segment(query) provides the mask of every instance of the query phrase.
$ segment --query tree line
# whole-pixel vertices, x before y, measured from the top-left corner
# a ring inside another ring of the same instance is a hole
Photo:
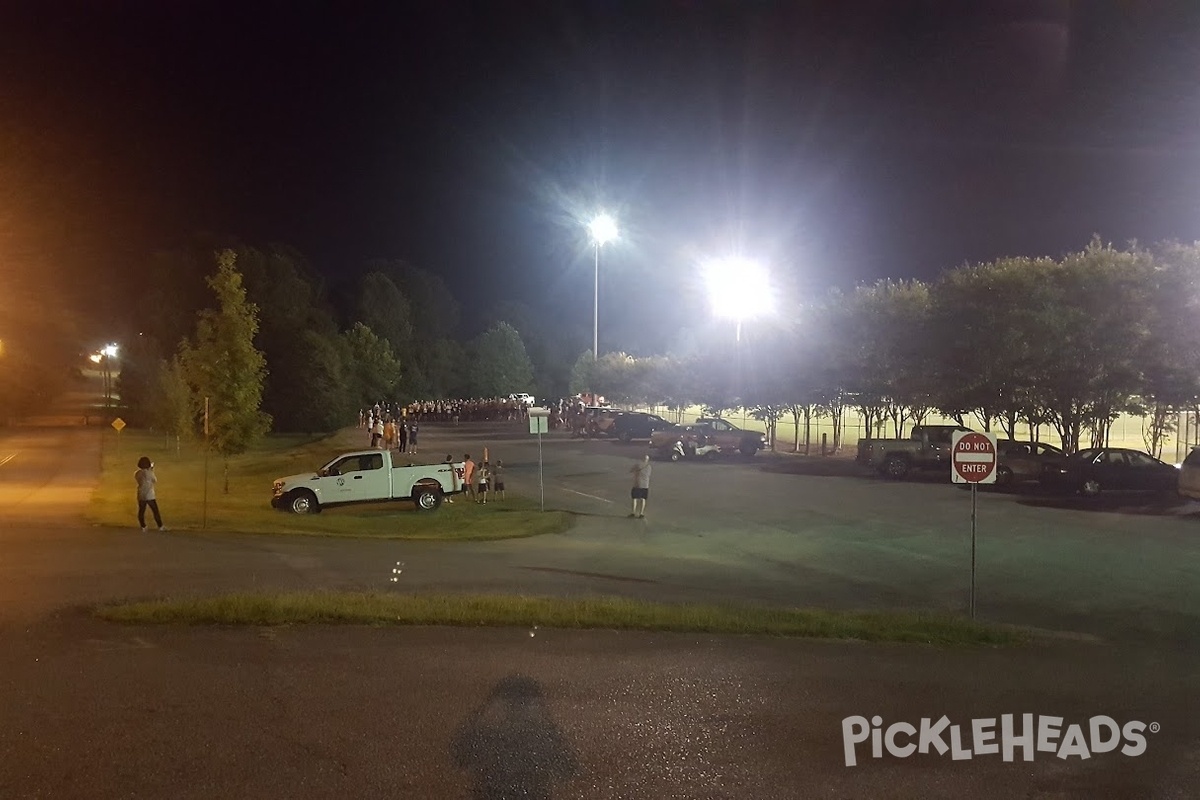
[[[948,270],[933,282],[884,280],[794,306],[786,318],[756,326],[749,341],[713,340],[698,352],[639,359],[621,353],[580,357],[572,374],[572,389],[596,391],[617,402],[660,405],[678,409],[701,404],[710,414],[743,407],[765,422],[773,442],[776,423],[789,415],[796,426],[796,448],[802,429],[821,416],[833,419],[836,447],[843,410],[854,409],[864,418],[868,437],[885,430],[898,437],[936,412],[962,424],[1018,437],[1018,426],[1037,436],[1041,430],[1054,430],[1066,451],[1105,444],[1113,421],[1124,412],[1143,416],[1147,449],[1158,455],[1179,411],[1200,412],[1200,243],[1118,248],[1094,240],[1084,249],[1061,258],[1015,257]]]
[[[213,251],[198,247],[159,254],[145,273],[140,307],[146,310],[124,337],[118,390],[128,422],[189,436],[203,435],[206,399],[209,439],[218,453],[235,454],[266,431],[315,433],[335,430],[357,419],[358,410],[384,400],[401,403],[440,397],[490,397],[531,389],[534,369],[518,330],[500,320],[466,342],[458,338],[459,307],[441,278],[401,261],[372,261],[354,283],[329,289],[300,254],[289,248],[240,246]]]

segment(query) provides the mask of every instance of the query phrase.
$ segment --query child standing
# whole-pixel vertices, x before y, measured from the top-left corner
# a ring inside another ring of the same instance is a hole
[[[503,462],[498,460],[492,471],[492,487],[497,500],[503,500],[505,497],[505,486],[503,476]]]
[[[479,472],[479,495],[481,499],[478,502],[485,504],[487,503],[487,497],[492,474],[490,465],[488,461],[484,461],[481,466]]]

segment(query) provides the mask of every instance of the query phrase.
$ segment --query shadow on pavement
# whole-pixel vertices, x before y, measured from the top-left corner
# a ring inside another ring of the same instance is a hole
[[[1178,496],[1149,493],[1128,492],[1103,494],[1097,497],[1084,497],[1080,495],[1028,495],[1016,500],[1019,504],[1032,507],[1151,516],[1174,516],[1194,518],[1200,520],[1200,504]]]
[[[553,797],[553,784],[570,778],[579,770],[577,758],[564,734],[551,718],[540,684],[531,678],[513,674],[499,681],[483,704],[473,711],[459,728],[451,747],[454,766],[469,773],[473,781],[472,797],[481,799],[526,798],[533,800],[548,800]]]

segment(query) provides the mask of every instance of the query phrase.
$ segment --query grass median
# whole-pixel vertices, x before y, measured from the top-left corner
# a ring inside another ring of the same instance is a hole
[[[100,481],[89,506],[89,521],[105,526],[132,527],[136,524],[136,497],[133,477],[138,457],[145,454],[153,460],[158,481],[157,492],[165,523],[169,528],[254,533],[426,540],[483,540],[513,538],[560,533],[572,526],[571,514],[553,510],[541,512],[534,501],[510,493],[506,500],[477,505],[462,497],[429,514],[418,513],[411,502],[401,501],[334,507],[313,515],[298,515],[277,511],[270,506],[272,481],[278,477],[312,471],[337,454],[349,450],[342,439],[278,435],[268,437],[250,451],[228,460],[229,492],[225,493],[224,460],[210,454],[206,471],[204,453],[198,445],[176,445],[174,438],[126,430],[121,434],[118,448],[115,435],[107,436]],[[417,464],[440,459],[422,454],[411,458]]]
[[[954,616],[895,612],[840,612],[820,610],[669,604],[606,597],[570,599],[500,595],[415,595],[373,592],[316,592],[308,593],[236,593],[207,598],[134,602],[103,606],[95,612],[102,620],[129,624],[222,625],[264,626],[310,624],[423,625],[606,629],[776,636],[867,641],[921,643],[949,646],[1010,646],[1024,643],[1029,637],[1021,631],[982,624]]]

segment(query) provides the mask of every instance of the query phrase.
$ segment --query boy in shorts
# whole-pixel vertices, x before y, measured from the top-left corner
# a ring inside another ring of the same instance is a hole
[[[485,504],[487,503],[487,497],[489,489],[489,484],[491,480],[491,468],[488,461],[483,461],[479,470],[479,479],[478,490],[480,498],[478,502]]]
[[[632,518],[644,518],[644,513],[649,491],[651,470],[650,455],[645,455],[631,470],[633,477],[633,486],[631,490],[632,506],[632,513],[628,516]]]

